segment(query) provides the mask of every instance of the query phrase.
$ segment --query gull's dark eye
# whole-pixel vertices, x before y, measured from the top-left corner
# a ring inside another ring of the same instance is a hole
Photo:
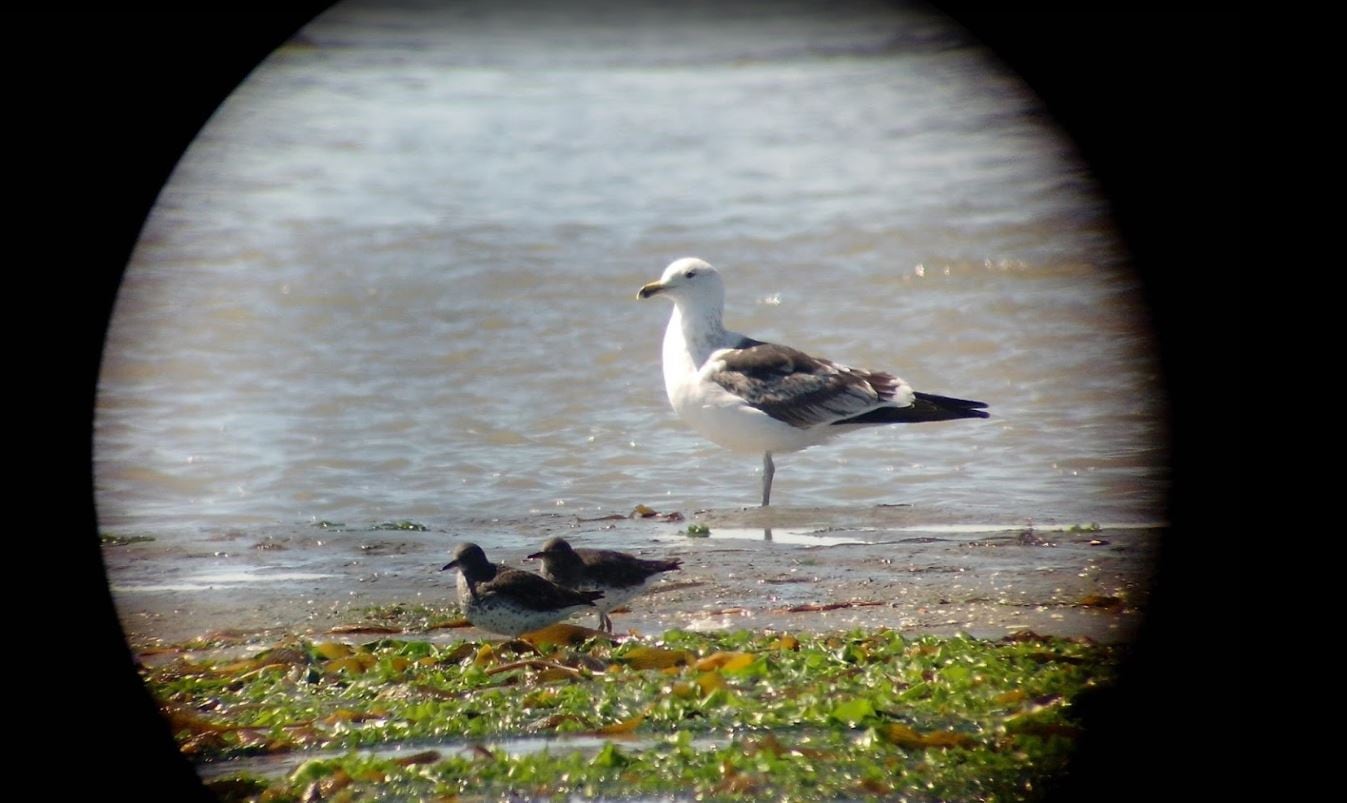
[[[684,276],[689,279],[693,278],[696,274],[696,270],[690,270],[685,272]]]

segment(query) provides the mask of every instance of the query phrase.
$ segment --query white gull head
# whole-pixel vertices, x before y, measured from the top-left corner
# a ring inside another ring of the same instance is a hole
[[[711,314],[717,318],[723,309],[725,292],[718,270],[703,260],[686,256],[671,263],[658,281],[645,284],[638,293],[638,298],[644,299],[657,295],[665,296],[677,306],[687,311],[697,310],[704,315]]]
[[[712,353],[731,342],[737,342],[742,336],[727,332],[722,323],[725,293],[724,286],[717,270],[708,263],[698,258],[686,257],[674,261],[667,267],[659,280],[645,285],[637,294],[639,300],[659,295],[673,302],[673,311],[665,334],[663,360],[666,388],[676,409],[681,406],[674,396],[682,376],[699,371]]]

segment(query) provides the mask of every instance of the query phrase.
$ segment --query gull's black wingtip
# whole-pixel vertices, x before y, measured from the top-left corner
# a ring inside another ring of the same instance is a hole
[[[921,392],[915,392],[916,399],[928,402],[942,408],[973,410],[987,408],[988,404],[984,402],[943,396]]]
[[[915,392],[914,412],[920,416],[917,420],[951,420],[963,418],[989,418],[990,414],[984,409],[989,406],[985,402],[955,398],[920,392]]]
[[[855,417],[834,422],[836,424],[871,424],[916,423],[975,418],[987,419],[991,416],[985,409],[988,405],[984,402],[961,399],[920,392],[916,392],[913,404],[905,408],[881,407]]]

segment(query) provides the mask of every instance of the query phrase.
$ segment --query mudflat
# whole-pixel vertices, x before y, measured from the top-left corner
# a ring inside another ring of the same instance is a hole
[[[227,633],[233,640],[263,642],[290,635],[319,636],[367,620],[370,609],[400,605],[449,610],[455,605],[453,571],[440,571],[455,543],[479,542],[493,562],[536,569],[525,557],[553,535],[563,535],[575,545],[617,549],[648,557],[677,557],[684,565],[613,616],[616,632],[654,636],[673,628],[701,631],[741,629],[819,632],[885,627],[914,635],[963,633],[993,639],[1020,631],[1114,642],[1129,641],[1143,617],[1162,525],[1082,522],[968,522],[968,516],[898,506],[858,509],[786,508],[602,517],[543,514],[451,524],[396,522],[359,526],[328,522],[264,528],[214,530],[105,546],[104,557],[120,619],[133,649]],[[415,636],[443,640],[482,636],[472,628],[443,628]],[[592,617],[578,617],[576,623],[593,626]]]

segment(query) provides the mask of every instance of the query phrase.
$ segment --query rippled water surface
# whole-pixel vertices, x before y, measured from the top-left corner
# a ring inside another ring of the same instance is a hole
[[[597,515],[644,503],[663,509],[735,508],[757,503],[760,464],[702,441],[673,417],[664,395],[658,354],[669,305],[633,297],[673,259],[694,254],[720,267],[728,286],[728,326],[854,365],[896,372],[921,390],[988,401],[992,419],[868,430],[779,460],[773,501],[784,507],[904,505],[941,512],[941,521],[1153,522],[1161,518],[1166,481],[1163,400],[1135,280],[1087,171],[1026,89],[940,18],[875,5],[821,15],[806,3],[721,15],[714,11],[579,15],[471,4],[404,6],[370,3],[338,5],[261,65],[213,117],[164,190],[125,276],[107,346],[96,415],[96,494],[104,529],[169,537],[188,530],[410,519],[441,525],[541,511]]]

